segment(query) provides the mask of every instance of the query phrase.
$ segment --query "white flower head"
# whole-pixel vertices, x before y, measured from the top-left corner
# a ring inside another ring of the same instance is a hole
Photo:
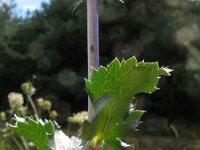
[[[68,119],[68,122],[72,123],[76,123],[80,125],[82,125],[85,120],[88,120],[88,112],[86,111],[83,111],[79,112],[75,114],[73,114],[73,116],[68,117],[67,121]]]
[[[23,97],[21,93],[20,93],[13,92],[9,93],[8,97],[9,105],[12,110],[14,110],[18,109],[22,107],[24,103],[24,101]]]

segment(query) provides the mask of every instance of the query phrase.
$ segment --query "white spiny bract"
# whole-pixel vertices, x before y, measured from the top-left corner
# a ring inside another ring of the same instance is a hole
[[[50,140],[49,145],[51,150],[82,150],[82,148],[83,148],[81,139],[78,138],[73,136],[71,138],[64,134],[65,133],[60,130],[56,130],[58,131],[55,131],[53,138]]]

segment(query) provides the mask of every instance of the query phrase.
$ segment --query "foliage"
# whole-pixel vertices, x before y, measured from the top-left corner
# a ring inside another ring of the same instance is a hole
[[[168,118],[170,123],[174,117],[187,117],[191,119],[193,117],[199,118],[199,95],[200,82],[199,67],[199,18],[199,9],[200,3],[196,1],[181,0],[183,1],[166,0],[162,1],[158,0],[126,0],[123,5],[110,0],[102,0],[100,12],[100,36],[101,60],[104,65],[115,56],[121,59],[136,55],[139,60],[157,61],[161,64],[169,64],[175,71],[173,77],[161,81],[159,86],[163,89],[157,95],[157,92],[143,98],[149,98],[142,107],[149,110],[149,114],[154,113]],[[31,17],[22,19],[11,14],[13,6],[4,5],[0,7],[0,58],[1,62],[0,67],[0,89],[2,99],[0,109],[4,111],[8,105],[7,96],[11,89],[19,93],[18,86],[25,80],[32,78],[33,82],[39,89],[35,96],[42,95],[43,100],[37,107],[42,109],[42,114],[44,108],[50,109],[49,104],[46,100],[51,99],[58,102],[57,107],[62,115],[64,119],[70,111],[77,111],[86,106],[84,101],[87,97],[84,91],[84,83],[81,76],[87,76],[85,71],[86,63],[85,59],[86,53],[86,22],[85,3],[81,6],[72,14],[73,4],[74,2],[70,0],[51,0],[50,4],[42,4],[42,11],[35,11]],[[110,98],[99,97],[101,108],[99,108],[97,103],[93,104],[96,111],[94,116],[109,102]],[[27,110],[21,107],[14,113],[21,114]],[[9,113],[5,113],[7,117],[13,114]],[[112,98],[114,95],[105,95]],[[5,114],[2,113],[2,118],[5,118]],[[138,101],[137,96],[134,101]]]
[[[150,96],[146,96],[149,100],[145,102],[144,107],[154,113],[168,118],[185,116],[189,118],[194,117],[199,117],[199,92],[198,92],[200,80],[198,66],[199,44],[199,23],[198,19],[200,2],[185,0],[180,1],[166,0],[162,1],[156,0],[126,0],[123,5],[115,0],[102,0],[100,3],[100,33],[101,64],[105,65],[115,56],[121,60],[123,58],[128,58],[134,55],[140,60],[153,61],[158,61],[162,65],[167,64],[176,70],[174,76],[161,82],[160,87],[165,89],[159,94],[155,93]],[[47,99],[51,99],[58,102],[59,113],[68,115],[72,112],[76,112],[86,107],[84,102],[87,98],[84,88],[84,82],[81,77],[86,76],[86,59],[86,21],[85,2],[72,14],[74,1],[68,0],[51,0],[50,4],[43,4],[41,11],[36,11],[27,18],[22,19],[11,14],[13,7],[7,6],[1,7],[0,12],[1,21],[0,26],[1,33],[0,38],[0,58],[1,62],[0,69],[0,89],[3,101],[1,107],[3,110],[7,105],[6,98],[11,89],[17,90],[19,85],[26,80],[32,79],[33,83],[40,89],[36,94],[41,95]],[[59,122],[64,123],[63,118],[59,117]],[[190,113],[186,113],[188,109]]]
[[[11,122],[13,122],[11,124],[7,124],[14,132],[32,142],[36,145],[39,150],[50,150],[48,149],[55,150],[81,150],[83,146],[82,145],[82,141],[75,137],[72,137],[70,138],[64,134],[61,130],[53,128],[56,127],[58,128],[56,124],[51,121],[46,121],[48,120],[43,121],[40,119],[34,119],[30,117],[23,118],[17,117],[15,114],[15,116]]]
[[[105,101],[105,99],[97,99],[105,95],[109,95],[113,97],[100,109],[99,113],[93,113],[95,114],[94,118],[91,123],[88,122],[84,125],[82,137],[83,139],[91,141],[91,146],[95,146],[103,144],[107,144],[113,149],[121,149],[120,145],[116,145],[116,143],[120,144],[119,140],[125,135],[131,131],[131,129],[137,127],[137,123],[144,111],[136,111],[134,110],[127,115],[129,106],[132,99],[135,95],[143,92],[147,93],[151,93],[158,89],[156,86],[160,75],[168,76],[171,69],[163,68],[159,68],[157,63],[149,63],[139,62],[139,64],[134,56],[126,61],[124,60],[121,62],[117,59],[114,60],[105,68],[101,66],[98,70],[93,70],[90,80],[86,80],[86,86],[90,96],[92,102],[94,105],[96,101]]]
[[[29,117],[25,118],[21,118],[16,116],[10,121],[14,123],[10,124],[7,125],[14,131],[14,132],[32,142],[40,149],[38,150],[47,150],[49,149],[48,142],[48,136],[53,134],[54,133],[53,124],[51,121],[47,122],[49,121],[44,122],[41,120],[33,120],[33,119]]]
[[[133,108],[129,109],[130,104],[134,95],[141,93],[151,93],[157,90],[157,85],[160,75],[169,76],[171,70],[167,68],[159,68],[158,63],[153,63],[137,62],[136,58],[132,57],[126,61],[122,60],[114,59],[107,68],[101,67],[97,70],[94,69],[90,79],[86,81],[86,85],[91,101],[93,109],[92,120],[83,124],[83,133],[81,137],[85,140],[88,145],[88,149],[114,149],[119,150],[130,146],[122,141],[124,136],[132,130],[136,128],[140,122],[140,118],[144,112]],[[86,32],[80,32],[82,27],[78,26],[75,21],[80,22],[85,18],[81,16],[82,20],[77,16],[67,22],[65,21],[71,11],[63,11],[63,7],[71,6],[71,2],[68,0],[66,2],[52,0],[50,5],[44,3],[42,13],[36,11],[31,20],[19,20],[16,28],[12,34],[8,36],[12,39],[6,44],[2,46],[8,58],[15,60],[20,59],[21,62],[28,62],[32,65],[23,72],[30,72],[37,75],[32,76],[39,83],[42,73],[49,73],[49,77],[64,86],[68,88],[76,87],[78,82],[78,78],[75,72],[69,69],[64,69],[57,66],[62,63],[67,59],[62,54],[73,54],[77,57],[77,54],[70,50],[71,48],[78,49],[77,42],[71,40],[72,36],[78,39],[80,35]],[[47,121],[43,122],[37,118],[41,115],[33,101],[32,97],[35,92],[31,82],[27,82],[21,86],[22,89],[27,98],[27,106],[25,107],[23,105],[22,95],[16,94],[13,100],[9,102],[11,109],[20,114],[25,116],[27,112],[21,114],[20,108],[27,108],[29,103],[32,108],[36,117],[36,121],[31,118],[21,118],[16,116],[8,126],[9,126],[14,133],[20,135],[25,149],[27,149],[27,143],[24,138],[32,142],[41,150],[51,149],[54,150],[66,149],[75,150],[82,149],[85,147],[81,140],[76,138],[70,138],[61,131],[54,130],[52,122]],[[40,98],[38,101],[38,107],[48,112],[51,118],[50,112],[52,107],[50,102]],[[103,18],[103,22],[107,24],[108,20],[116,21],[117,19],[121,20],[123,15],[127,15],[127,11],[123,10],[118,15],[108,15]],[[110,14],[110,10],[116,14],[116,9],[108,9],[109,0],[101,1],[102,9],[109,11],[105,14]],[[65,44],[61,39],[70,40],[72,44]],[[71,60],[69,64],[77,64],[77,58]],[[144,44],[152,42],[151,38],[144,41]],[[17,141],[18,148],[23,149]],[[104,11],[99,15],[104,16]],[[124,57],[126,58],[131,55],[131,53]],[[12,43],[14,38],[16,43]],[[62,139],[66,140],[66,143],[61,140]],[[59,14],[54,13],[56,10]],[[58,3],[62,2],[62,6]],[[56,17],[56,21],[52,20]],[[74,95],[78,95],[75,91]],[[78,14],[82,11],[77,11]]]
[[[92,117],[93,118],[91,122],[86,121],[83,125],[83,129],[81,137],[85,140],[89,142],[88,148],[92,150],[101,147],[119,150],[129,146],[122,142],[122,138],[133,129],[137,128],[141,116],[143,115],[144,111],[135,110],[134,108],[129,108],[131,101],[135,95],[143,92],[147,93],[151,93],[158,89],[157,85],[160,75],[169,76],[171,70],[167,68],[159,68],[158,63],[153,63],[137,62],[136,57],[131,58],[120,62],[116,57],[106,68],[101,66],[98,70],[94,69],[89,80],[86,80],[86,86],[91,99],[94,113]],[[41,150],[46,150],[51,148],[52,150],[69,149],[67,150],[82,149],[83,147],[83,142],[79,139],[69,138],[60,131],[54,130],[53,123],[50,121],[43,121],[39,119],[34,120],[30,117],[22,118],[15,116],[8,126],[17,134],[22,136],[33,143]],[[73,116],[74,120],[79,120],[84,118],[78,114]],[[25,93],[30,94],[31,88],[30,86],[29,91],[23,89]],[[77,148],[69,148],[69,145],[73,145]],[[23,85],[33,85],[24,83],[21,87],[27,87]],[[66,140],[66,142],[62,142],[61,138]]]

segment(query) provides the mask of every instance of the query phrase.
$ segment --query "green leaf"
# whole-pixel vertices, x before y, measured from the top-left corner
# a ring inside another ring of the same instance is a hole
[[[48,136],[54,133],[54,129],[53,124],[51,121],[47,121],[43,122],[42,120],[34,120],[34,119],[30,117],[22,118],[16,116],[12,119],[11,124],[7,123],[8,126],[16,133],[21,136],[22,136],[29,141],[30,141],[35,144],[38,148],[40,150],[49,150],[48,141]]]
[[[110,96],[103,96],[99,98],[98,97],[98,101],[97,99],[93,104],[91,101],[92,113],[93,113],[91,119],[92,121],[96,116],[103,108],[110,100],[112,97]]]
[[[145,112],[146,111],[138,110],[133,110],[129,115],[126,120],[124,124],[124,127],[127,127],[127,132],[129,132],[128,128],[129,129],[136,129],[141,122],[140,119]]]
[[[170,69],[164,67],[160,68],[159,67],[157,62],[148,62],[146,63],[142,61],[138,63],[135,57],[133,57],[125,61],[120,62],[117,58],[112,61],[106,68],[102,66],[97,70],[93,70],[90,80],[86,80],[86,86],[90,96],[92,103],[96,103],[101,96],[108,95],[112,95],[112,97],[105,105],[97,115],[94,120],[90,123],[86,122],[83,128],[83,132],[82,137],[86,140],[91,140],[92,144],[96,144],[100,142],[106,143],[112,145],[111,141],[115,141],[116,139],[120,139],[126,131],[122,128],[124,124],[129,123],[134,124],[138,123],[138,118],[140,118],[143,113],[137,111],[130,114],[130,117],[127,117],[130,103],[135,95],[139,93],[151,93],[159,89],[156,87],[160,76],[161,75],[169,76],[171,71]]]

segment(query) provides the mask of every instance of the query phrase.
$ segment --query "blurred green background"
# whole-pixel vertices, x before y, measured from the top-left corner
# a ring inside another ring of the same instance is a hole
[[[158,61],[161,66],[168,66],[174,70],[171,77],[162,79],[159,84],[160,90],[150,95],[138,95],[136,98],[138,108],[148,110],[143,119],[149,121],[149,124],[160,130],[165,130],[161,123],[168,125],[180,122],[181,125],[199,125],[200,111],[200,2],[192,0],[125,0],[125,4],[112,0],[100,0],[100,64],[107,65],[114,57],[123,58],[128,58],[134,55],[140,60],[151,61]],[[74,112],[87,109],[87,96],[84,84],[84,79],[87,75],[87,32],[86,3],[84,3],[77,8],[75,12],[72,12],[74,5],[76,1],[68,0],[51,0],[49,4],[43,2],[41,10],[36,10],[31,14],[27,13],[27,17],[24,18],[15,16],[11,11],[14,7],[15,1],[0,6],[0,110],[3,111],[8,107],[7,96],[10,91],[19,91],[20,84],[25,81],[31,80],[37,89],[37,93],[34,97],[44,97],[51,100],[59,115],[58,120],[61,124],[65,122],[67,116]],[[159,121],[160,125],[154,125],[153,119]],[[198,128],[190,129],[197,133]],[[144,123],[144,127],[148,123]],[[150,131],[155,129],[148,129]]]

